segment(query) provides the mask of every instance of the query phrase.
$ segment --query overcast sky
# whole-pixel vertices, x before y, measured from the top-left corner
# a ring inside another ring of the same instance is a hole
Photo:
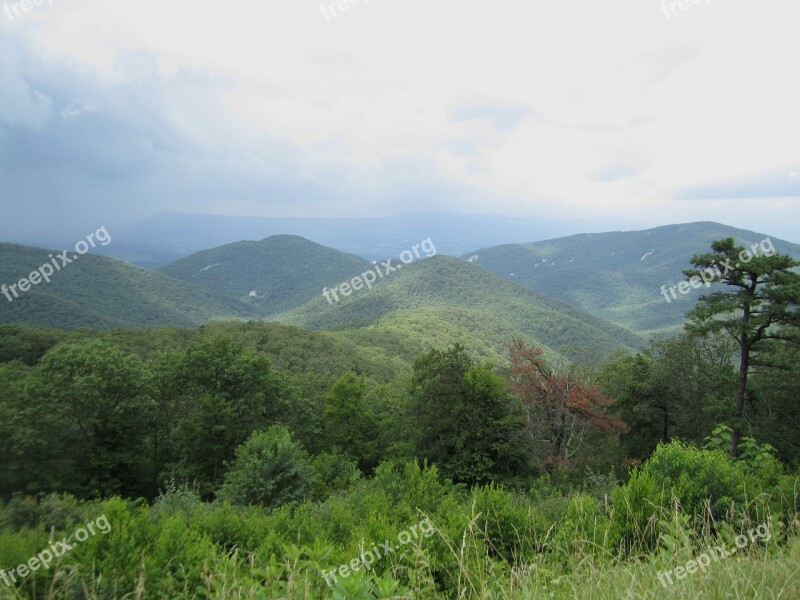
[[[658,224],[712,219],[800,242],[800,3],[796,0],[674,0],[673,11],[659,0],[526,0],[483,2],[468,0],[343,0],[324,7],[314,0],[166,1],[39,0],[41,5],[5,3],[0,20],[0,240],[18,232],[107,224],[169,211],[268,216],[386,216],[420,210],[573,218],[600,216]]]

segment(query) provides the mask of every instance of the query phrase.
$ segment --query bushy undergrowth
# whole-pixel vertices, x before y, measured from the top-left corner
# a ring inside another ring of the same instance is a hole
[[[470,489],[441,480],[436,468],[414,463],[385,463],[368,479],[346,476],[349,486],[323,500],[289,504],[272,509],[203,502],[192,487],[171,484],[152,505],[113,498],[102,502],[79,502],[68,496],[49,496],[40,500],[17,497],[0,508],[0,566],[7,570],[26,561],[85,523],[105,514],[112,529],[77,545],[48,569],[33,572],[12,589],[0,584],[0,596],[35,598],[272,598],[496,597],[568,597],[582,577],[597,576],[611,589],[614,576],[633,585],[626,573],[644,569],[654,582],[653,568],[670,570],[716,539],[731,542],[741,533],[764,522],[772,533],[769,540],[752,544],[733,560],[773,559],[800,562],[797,538],[800,477],[786,474],[776,462],[753,473],[728,460],[724,454],[675,443],[663,446],[623,484],[614,486],[610,495],[560,491],[542,478],[525,495],[492,485]],[[396,549],[343,577],[340,568],[385,545]],[[431,535],[420,535],[423,520],[431,524]]]

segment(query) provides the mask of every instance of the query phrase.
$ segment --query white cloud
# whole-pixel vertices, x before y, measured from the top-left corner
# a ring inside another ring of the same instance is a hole
[[[214,154],[216,173],[230,165],[229,174],[246,181],[264,173],[280,173],[282,181],[312,183],[319,196],[302,205],[324,206],[324,197],[346,199],[347,205],[329,210],[392,214],[407,208],[409,190],[433,189],[426,208],[571,216],[610,215],[679,221],[718,218],[720,197],[713,201],[674,199],[683,191],[712,184],[727,191],[747,174],[771,173],[798,162],[800,88],[792,76],[800,47],[796,29],[800,6],[795,0],[776,0],[766,5],[744,0],[711,3],[666,20],[657,0],[601,3],[594,1],[498,4],[465,0],[363,1],[327,21],[316,3],[245,0],[232,4],[143,0],[133,3],[74,0],[41,7],[22,22],[2,24],[49,72],[92,82],[96,95],[75,88],[60,113],[65,120],[112,114],[130,124],[136,113],[117,92],[131,87],[151,96],[150,106],[177,136],[169,151],[185,158]],[[0,123],[43,126],[52,114],[50,91],[23,55],[2,59],[4,112]],[[729,197],[741,223],[773,213],[776,224],[786,220],[778,212],[798,214],[798,199],[791,197]],[[218,208],[256,211],[250,201],[239,200]],[[142,180],[138,193],[161,194]],[[443,190],[459,190],[463,198],[446,198]],[[284,215],[293,209],[269,198]],[[271,144],[292,152],[269,151]],[[154,159],[165,170],[172,163]]]
[[[61,110],[61,116],[65,119],[75,118],[85,113],[93,113],[98,111],[98,105],[96,101],[92,100],[86,100],[79,98],[75,98],[65,108]]]

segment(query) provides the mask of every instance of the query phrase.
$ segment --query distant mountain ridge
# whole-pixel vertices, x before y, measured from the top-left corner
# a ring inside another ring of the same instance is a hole
[[[523,244],[511,244],[479,249],[465,254],[463,258],[506,279],[556,298],[605,320],[618,324],[643,335],[674,331],[682,326],[685,314],[705,291],[705,287],[667,302],[661,291],[661,285],[673,285],[684,278],[681,270],[689,268],[692,255],[708,252],[712,241],[730,236],[746,247],[764,240],[768,235],[740,229],[713,222],[696,222],[636,231],[583,234]],[[800,258],[800,245],[771,237],[777,252]]]
[[[288,235],[275,235],[257,242],[242,241],[199,252],[164,266],[158,271],[175,278],[197,284],[232,297],[249,306],[255,315],[265,317],[300,305],[319,294],[324,287],[336,285],[371,267],[371,263],[365,259],[320,245],[298,236]]]
[[[163,212],[134,222],[108,225],[114,239],[113,245],[97,250],[102,254],[119,258],[147,268],[157,268],[197,252],[245,240],[258,240],[277,235],[296,235],[326,246],[370,260],[378,260],[397,255],[412,244],[431,237],[440,253],[457,256],[475,248],[515,242],[522,243],[588,231],[602,231],[621,226],[635,228],[649,225],[632,221],[623,224],[619,220],[585,219],[570,220],[538,217],[511,217],[489,214],[460,214],[436,212],[416,212],[387,217],[337,218],[245,217],[207,214]],[[79,238],[83,232],[62,232],[57,235],[13,240],[26,245],[61,246]]]

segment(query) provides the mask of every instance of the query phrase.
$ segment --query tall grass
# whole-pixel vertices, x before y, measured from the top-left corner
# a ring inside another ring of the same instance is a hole
[[[233,598],[238,599],[297,598],[373,599],[378,598],[598,598],[800,598],[800,478],[783,474],[761,486],[757,479],[730,477],[728,485],[703,500],[704,486],[718,484],[698,476],[671,480],[653,469],[634,473],[627,483],[583,492],[566,492],[539,481],[526,494],[489,486],[469,490],[440,481],[436,470],[411,463],[379,468],[375,476],[321,502],[290,505],[272,510],[203,502],[188,489],[171,489],[153,505],[114,498],[100,502],[79,502],[67,496],[53,496],[40,501],[18,499],[0,508],[0,567],[8,569],[35,555],[48,541],[101,514],[107,515],[112,530],[77,547],[48,570],[37,570],[11,589],[0,582],[0,598],[61,599]],[[436,532],[428,538],[421,536],[365,568],[327,584],[323,574],[343,566],[384,540],[391,540],[422,519],[429,519]],[[712,561],[706,568],[678,577],[675,570],[720,543],[732,549],[742,533],[750,540],[731,556]],[[691,461],[720,459],[672,448],[667,451],[693,469]],[[746,533],[761,526],[770,535],[758,539]],[[673,583],[665,583],[664,572],[673,572]]]

